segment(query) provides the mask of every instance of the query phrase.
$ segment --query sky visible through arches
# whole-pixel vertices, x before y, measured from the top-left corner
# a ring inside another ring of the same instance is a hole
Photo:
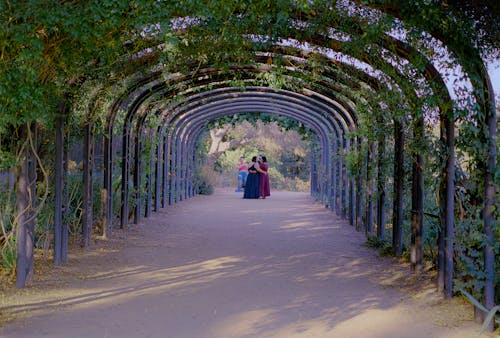
[[[488,64],[488,70],[490,75],[493,88],[494,91],[496,96],[497,105],[498,105],[498,101],[500,101],[500,60],[496,60],[496,62]],[[497,115],[499,115],[500,113],[499,111],[497,111]]]

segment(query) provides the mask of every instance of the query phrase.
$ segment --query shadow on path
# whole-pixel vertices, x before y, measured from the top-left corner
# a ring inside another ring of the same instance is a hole
[[[45,290],[16,300],[6,299],[0,311],[27,318],[12,323],[3,328],[1,337],[290,337],[467,337],[478,328],[472,324],[453,326],[437,322],[433,311],[416,304],[408,294],[391,285],[406,272],[392,265],[390,259],[379,258],[374,251],[364,247],[364,236],[321,206],[313,202],[307,194],[276,192],[267,200],[242,200],[241,195],[220,189],[214,196],[199,196],[163,210],[139,226],[112,264],[103,264],[84,277],[60,288]]]

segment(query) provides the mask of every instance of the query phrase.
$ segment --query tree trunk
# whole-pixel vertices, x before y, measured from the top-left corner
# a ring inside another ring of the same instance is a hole
[[[209,151],[207,157],[207,164],[209,167],[213,167],[218,158],[227,147],[229,142],[222,142],[223,138],[226,136],[228,129],[226,128],[219,128],[217,129],[211,129],[210,132],[211,143]]]

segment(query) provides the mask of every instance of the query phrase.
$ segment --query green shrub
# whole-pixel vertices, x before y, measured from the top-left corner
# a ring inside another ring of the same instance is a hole
[[[372,235],[367,237],[366,246],[371,248],[375,248],[379,250],[380,255],[384,256],[388,256],[393,255],[393,252],[392,245],[389,241],[385,240],[379,240],[376,235]]]
[[[0,269],[4,275],[15,275],[17,254],[16,247],[15,237],[11,236],[8,241],[2,243],[1,249],[0,254],[1,252],[1,264]]]
[[[202,167],[199,172],[195,174],[195,185],[199,194],[204,195],[210,195],[214,193],[214,185],[216,178],[217,174],[210,168],[206,167]]]
[[[462,289],[468,292],[477,299],[482,299],[485,278],[484,269],[484,249],[486,241],[486,237],[484,233],[484,221],[478,217],[475,219],[469,219],[457,220],[455,232],[455,272],[454,287],[455,291]],[[496,220],[493,225],[495,236],[494,246],[496,271],[495,278],[496,287],[495,288],[495,304],[500,303],[500,271],[498,268],[500,265],[500,254],[499,256],[500,237],[498,233],[498,223]]]
[[[13,225],[15,216],[15,194],[12,192],[8,193],[0,194],[0,270],[2,274],[11,275],[15,272],[16,262],[16,258],[15,229]],[[7,189],[5,189],[6,193]]]
[[[198,189],[199,194],[204,195],[210,195],[214,193],[214,188],[212,184],[206,180],[204,179],[202,179],[199,184]]]

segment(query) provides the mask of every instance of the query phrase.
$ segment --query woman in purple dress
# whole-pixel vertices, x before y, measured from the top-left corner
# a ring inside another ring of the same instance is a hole
[[[260,162],[259,169],[260,176],[259,181],[259,198],[264,199],[270,196],[270,181],[268,171],[269,168],[267,162],[267,158],[264,156],[259,156],[259,164]]]

